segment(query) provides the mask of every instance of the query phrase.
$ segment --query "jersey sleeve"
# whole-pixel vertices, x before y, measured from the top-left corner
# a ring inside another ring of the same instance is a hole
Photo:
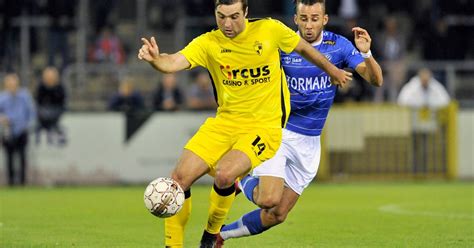
[[[348,40],[342,37],[340,38],[343,44],[343,50],[345,54],[344,57],[344,61],[347,66],[352,69],[355,70],[358,65],[364,61],[364,59],[361,55],[357,48],[355,48],[353,44]]]
[[[279,49],[285,53],[290,53],[295,49],[301,38],[300,37],[295,31],[291,29],[281,22],[280,21],[271,19],[273,26],[274,34],[276,34],[276,41],[278,45]]]
[[[189,69],[196,68],[194,67],[201,66],[207,68],[208,63],[207,54],[206,44],[208,41],[208,39],[205,34],[203,34],[194,39],[184,48],[180,51],[181,55],[182,53],[191,65]]]

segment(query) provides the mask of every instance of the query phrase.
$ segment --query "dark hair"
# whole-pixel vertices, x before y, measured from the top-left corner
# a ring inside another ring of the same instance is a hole
[[[234,4],[238,2],[242,2],[243,8],[244,13],[248,5],[248,0],[215,0],[215,8],[216,8],[220,5],[230,5]]]
[[[296,14],[296,9],[298,4],[300,3],[304,5],[313,5],[319,3],[322,5],[323,9],[324,13],[325,12],[326,6],[326,1],[324,0],[293,0],[293,1],[295,5],[295,12]]]

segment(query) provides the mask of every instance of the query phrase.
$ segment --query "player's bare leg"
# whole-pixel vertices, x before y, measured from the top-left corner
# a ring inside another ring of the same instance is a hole
[[[284,188],[284,179],[276,177],[268,176],[260,176],[259,179],[259,184],[254,190],[254,201],[256,205],[263,209],[271,209],[279,204],[283,194]]]
[[[288,214],[295,205],[299,197],[298,194],[289,188],[285,187],[279,204],[271,209],[257,209],[244,215],[237,221],[223,227],[220,233],[220,239],[225,240],[232,238],[236,238],[245,236],[256,235],[265,231],[274,226],[284,222]]]
[[[172,173],[171,177],[178,182],[185,192],[185,201],[181,210],[175,215],[169,218],[165,219],[165,243],[166,247],[175,248],[183,247],[184,241],[184,229],[190,215],[192,206],[191,205],[191,194],[190,187],[193,182],[205,174],[209,171],[209,167],[206,162],[190,150],[184,149],[180,159],[176,167]]]
[[[243,152],[239,150],[231,150],[222,157],[218,162],[216,170],[215,183],[217,187],[221,189],[228,188],[234,185],[235,180],[239,177],[249,172],[251,168],[251,162],[249,157]]]
[[[205,174],[209,172],[209,165],[201,158],[193,152],[187,149],[184,149],[182,154],[179,160],[177,165],[170,176],[176,181],[177,181],[184,191],[188,190],[193,183],[199,178]]]
[[[284,185],[284,179],[279,177],[267,176],[253,177],[255,176],[246,175],[242,180],[238,182],[239,187],[246,197],[248,199],[252,202],[258,206],[263,209],[269,209],[279,204],[283,193]]]
[[[227,214],[235,198],[235,192],[234,183],[237,177],[244,175],[251,169],[251,162],[247,155],[241,151],[237,150],[231,150],[221,158],[217,165],[215,180],[215,183],[210,194],[210,202],[208,222],[202,237],[200,247],[214,247],[218,234],[227,216]]]
[[[298,199],[299,199],[299,195],[295,192],[289,188],[285,187],[282,195],[280,203],[276,206],[270,209],[264,209],[261,214],[262,225],[268,228],[280,224],[284,222],[288,214],[295,205]]]

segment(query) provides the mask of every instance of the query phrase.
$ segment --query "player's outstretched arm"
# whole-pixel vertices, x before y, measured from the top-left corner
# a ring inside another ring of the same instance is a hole
[[[380,87],[383,83],[383,76],[381,67],[373,57],[370,51],[371,43],[371,37],[365,29],[359,27],[355,27],[351,30],[354,32],[354,40],[357,48],[361,53],[364,58],[364,62],[359,64],[356,68],[356,72],[360,75],[367,81],[371,84]]]
[[[338,85],[343,85],[350,82],[352,79],[352,73],[339,69],[335,66],[329,61],[327,60],[325,56],[315,49],[307,42],[303,39],[300,39],[300,41],[294,50],[307,60],[314,64],[326,72],[331,78],[331,83]]]
[[[183,70],[189,68],[191,65],[184,55],[180,53],[170,54],[162,53],[160,54],[158,45],[154,37],[151,37],[150,41],[145,38],[141,39],[143,43],[142,47],[139,49],[138,56],[139,60],[144,60],[151,64],[155,69],[161,72],[166,73],[171,73]]]

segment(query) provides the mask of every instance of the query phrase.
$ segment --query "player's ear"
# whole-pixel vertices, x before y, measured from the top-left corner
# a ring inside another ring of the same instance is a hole
[[[294,22],[297,26],[298,25],[297,21],[298,17],[295,13],[294,18]]]
[[[248,12],[248,8],[247,6],[244,12],[244,16],[246,19]]]
[[[326,13],[323,18],[323,24],[324,26],[328,23],[329,19],[329,17]]]

